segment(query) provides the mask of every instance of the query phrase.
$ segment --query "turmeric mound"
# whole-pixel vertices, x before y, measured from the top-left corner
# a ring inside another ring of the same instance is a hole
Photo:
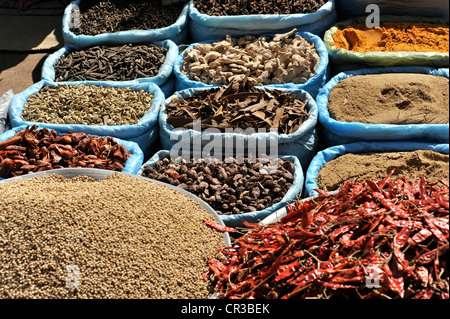
[[[425,52],[439,52],[443,53],[449,51],[449,27],[446,25],[427,23],[401,22],[388,22],[381,23],[379,28],[370,29],[362,24],[350,26],[336,32],[333,37],[333,45],[338,48],[364,53],[369,52],[389,52],[402,51]]]

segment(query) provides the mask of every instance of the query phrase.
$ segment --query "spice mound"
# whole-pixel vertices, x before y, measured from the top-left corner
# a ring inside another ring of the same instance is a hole
[[[176,128],[193,129],[195,120],[201,120],[201,129],[216,128],[223,132],[229,129],[240,129],[245,130],[249,129],[268,132],[277,132],[281,134],[291,134],[297,131],[300,127],[309,117],[306,102],[290,93],[285,93],[280,90],[264,90],[256,88],[254,84],[249,81],[235,82],[226,87],[214,88],[197,92],[193,95],[185,98],[173,98],[165,106],[168,114],[167,123]]]
[[[243,1],[227,0],[217,0],[213,1],[207,0],[194,0],[194,5],[201,13],[216,16],[250,15],[253,14],[292,14],[301,13],[306,14],[315,12],[328,1],[322,0],[300,0],[296,1],[284,0],[273,1],[265,0],[251,1],[247,0]]]
[[[124,145],[120,145],[111,137],[107,137],[89,136],[84,133],[69,133],[62,135],[58,135],[56,131],[43,128],[38,130],[36,125],[19,131],[13,137],[6,141],[0,142],[0,177],[7,178],[52,169],[81,167],[105,169],[116,171],[123,171],[126,162],[131,155]]]
[[[191,80],[209,84],[227,85],[234,81],[240,81],[248,78],[260,85],[287,83],[303,84],[313,77],[320,61],[320,57],[314,45],[295,33],[296,29],[284,34],[279,34],[274,37],[264,36],[257,37],[249,35],[238,39],[227,36],[225,40],[202,44],[198,44],[192,49],[186,51],[180,68],[181,72]]]
[[[168,50],[166,47],[153,44],[125,44],[117,46],[94,46],[82,49],[70,49],[56,61],[53,67],[55,71],[55,82],[70,81],[126,81],[157,76],[162,65],[164,64]]]
[[[30,96],[25,105],[21,116],[23,120],[42,123],[63,124],[104,125],[133,125],[138,123],[150,108],[154,96],[150,93],[143,90],[136,90],[126,87],[121,88],[117,87],[106,87],[91,85],[77,85],[73,86],[64,84],[56,86],[45,85],[39,92]]]
[[[183,9],[185,1],[163,6],[161,0],[154,0],[150,1],[146,0],[82,0],[79,6],[80,14],[80,24],[72,26],[71,31],[78,35],[96,35],[98,34],[132,30],[144,30],[157,29],[167,27],[175,23],[180,15]]]
[[[449,273],[447,263],[449,256],[449,190],[448,179],[437,183],[428,183],[424,178],[410,181],[405,178],[393,180],[389,176],[377,182],[370,180],[353,183],[347,181],[342,184],[337,194],[322,193],[317,197],[310,200],[294,203],[288,209],[288,214],[278,222],[267,225],[245,223],[250,231],[234,241],[232,245],[222,250],[229,258],[222,262],[210,257],[210,271],[205,275],[214,286],[219,298],[248,298],[287,299],[291,298],[348,299],[449,299]]]
[[[190,192],[204,200],[220,215],[239,214],[263,210],[280,202],[292,186],[294,181],[295,166],[293,162],[277,159],[276,163],[265,162],[260,159],[245,159],[227,158],[222,162],[205,159],[187,161],[180,159],[173,160],[166,158],[156,162],[155,167],[145,166],[142,176],[168,183]]]
[[[221,254],[216,251],[224,245],[222,234],[204,224],[204,219],[212,221],[213,217],[194,200],[164,185],[116,173],[104,180],[97,181],[85,176],[68,179],[58,175],[52,175],[0,184],[0,265],[0,298],[84,299],[162,299],[207,298],[211,295],[202,276],[208,266],[208,257],[212,254],[220,258]]]
[[[437,152],[424,150],[419,150],[410,152],[397,152],[354,154],[349,153],[338,157],[328,162],[321,168],[317,177],[317,184],[320,189],[328,191],[336,190],[344,180],[350,180],[352,181],[368,179],[377,180],[389,173],[395,167],[394,178],[400,178],[404,176],[411,180],[418,179],[424,174],[429,182],[437,182],[442,179],[449,179],[449,155],[443,154]]]
[[[330,92],[328,106],[330,117],[338,121],[349,122],[356,122],[370,124],[394,124],[398,125],[417,124],[444,124],[449,123],[449,78],[424,74],[395,73],[393,74],[376,74],[352,76],[340,81]]]
[[[400,51],[423,52],[434,52],[449,53],[449,29],[448,25],[444,25],[427,23],[403,22],[386,22],[380,24],[380,27],[371,29],[363,25],[355,25],[347,27],[341,30],[337,30],[333,36],[334,42],[331,44],[337,48],[363,53],[370,52],[393,52]]]

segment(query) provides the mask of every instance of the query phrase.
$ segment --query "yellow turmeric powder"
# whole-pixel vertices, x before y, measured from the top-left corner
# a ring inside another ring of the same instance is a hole
[[[331,44],[338,48],[349,50],[356,52],[388,52],[403,51],[426,52],[449,52],[449,27],[446,25],[426,23],[402,22],[388,22],[381,23],[379,28],[370,29],[361,24],[347,27],[341,30],[336,31],[333,37],[334,42]]]

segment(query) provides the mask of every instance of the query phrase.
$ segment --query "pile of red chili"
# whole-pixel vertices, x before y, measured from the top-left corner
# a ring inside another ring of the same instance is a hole
[[[378,183],[369,180],[353,183],[345,181],[337,193],[320,192],[319,196],[306,201],[294,202],[288,209],[288,214],[278,222],[268,225],[245,223],[249,231],[234,241],[233,245],[222,250],[227,257],[223,262],[210,258],[208,271],[203,277],[210,280],[220,298],[376,298],[449,299],[449,274],[447,264],[449,253],[449,180],[443,180],[438,183],[427,183],[425,177],[411,182],[405,179],[390,180],[392,173]]]

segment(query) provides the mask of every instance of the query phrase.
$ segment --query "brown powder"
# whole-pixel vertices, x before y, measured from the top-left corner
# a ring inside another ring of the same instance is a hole
[[[317,178],[317,183],[320,189],[330,191],[338,189],[341,182],[345,180],[354,181],[359,180],[363,180],[367,178],[373,181],[378,181],[384,178],[390,173],[392,169],[397,169],[391,178],[394,179],[405,177],[410,181],[418,179],[425,175],[427,182],[437,182],[442,179],[449,179],[449,155],[446,155],[432,151],[419,150],[411,152],[400,152],[357,154],[345,154],[325,164],[320,171]]]
[[[346,122],[357,122],[369,124],[444,124],[449,123],[449,78],[424,74],[394,73],[396,74],[377,74],[353,76],[340,81],[330,92],[328,107],[331,119]]]
[[[334,41],[332,45],[338,48],[364,53],[369,52],[396,52],[401,51],[424,52],[440,52],[444,53],[449,51],[449,29],[448,25],[444,25],[428,23],[405,22],[401,23],[395,22],[386,22],[380,24],[379,28],[370,29],[363,25],[355,25],[336,31],[333,37]]]

